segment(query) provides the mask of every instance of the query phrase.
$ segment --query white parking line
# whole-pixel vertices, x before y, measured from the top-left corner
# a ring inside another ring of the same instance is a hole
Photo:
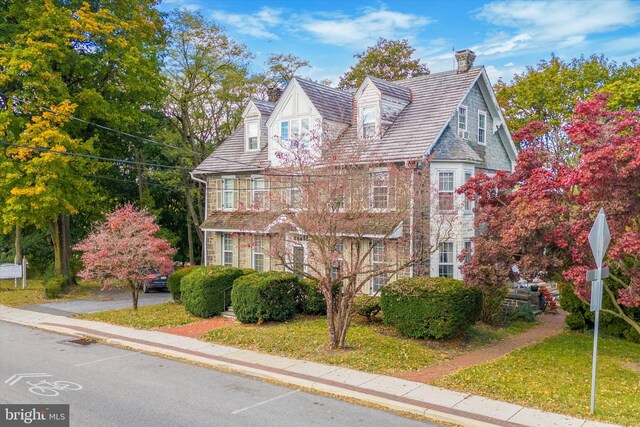
[[[232,412],[234,415],[245,411],[254,408],[271,402],[288,396],[297,393],[301,391],[299,390],[294,390],[285,394],[266,400],[257,403],[238,410]]]
[[[128,354],[115,356],[96,360],[88,362],[77,364],[73,366],[77,367],[92,364],[119,358],[126,357],[139,354],[139,352],[133,352],[135,353],[130,353]]]

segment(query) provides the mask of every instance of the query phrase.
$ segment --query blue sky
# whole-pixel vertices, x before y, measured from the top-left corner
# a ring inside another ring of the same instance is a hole
[[[433,73],[453,69],[453,49],[472,48],[477,54],[476,65],[485,65],[494,84],[500,76],[507,81],[541,59],[548,59],[552,52],[564,59],[602,53],[609,58],[620,62],[640,57],[640,0],[506,0],[488,1],[454,0],[409,1],[313,0],[304,1],[164,0],[160,7],[164,12],[176,8],[198,9],[205,16],[225,28],[232,38],[247,45],[254,54],[256,71],[260,71],[269,53],[293,53],[309,61],[313,67],[301,70],[301,75],[315,79],[329,78],[336,84],[340,75],[355,62],[353,55],[364,50],[379,38],[407,38],[416,49],[415,55],[423,60]]]

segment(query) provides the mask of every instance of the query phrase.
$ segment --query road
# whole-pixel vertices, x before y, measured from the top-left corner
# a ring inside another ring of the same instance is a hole
[[[96,343],[85,346],[69,342],[76,338],[0,321],[0,403],[70,404],[71,426],[172,426],[402,426],[435,425],[402,417],[392,413],[350,404],[343,401],[270,384],[249,378]],[[36,382],[41,381],[70,381],[82,386],[82,390],[61,390],[58,397],[45,397],[32,393],[26,381]],[[11,385],[4,382],[18,373],[39,373],[52,375],[44,378],[24,378]]]

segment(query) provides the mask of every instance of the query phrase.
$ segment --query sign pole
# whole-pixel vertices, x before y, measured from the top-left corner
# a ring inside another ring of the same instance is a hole
[[[594,334],[592,361],[591,395],[590,398],[590,412],[594,415],[595,407],[596,376],[597,364],[597,357],[599,326],[599,314],[602,302],[603,286],[603,279],[609,276],[609,267],[602,268],[603,259],[609,244],[611,236],[604,211],[601,207],[588,238],[596,263],[597,269],[587,271],[587,281],[592,281],[591,291],[590,310],[595,313]]]
[[[599,310],[595,310],[594,340],[593,346],[592,367],[591,394],[590,406],[590,410],[591,414],[594,414],[595,406],[595,396],[596,378],[597,356],[598,339],[599,317]]]

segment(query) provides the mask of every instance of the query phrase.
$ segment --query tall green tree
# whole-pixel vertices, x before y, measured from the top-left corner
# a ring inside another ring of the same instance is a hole
[[[248,100],[257,90],[261,79],[249,71],[249,60],[253,57],[247,47],[235,42],[216,24],[205,19],[200,13],[180,10],[170,14],[169,23],[171,32],[165,70],[169,91],[163,110],[178,133],[182,151],[175,151],[176,161],[188,171],[196,166],[236,129],[241,119],[242,109]],[[190,263],[195,263],[196,251],[191,235],[194,228],[201,246],[203,242],[203,234],[199,227],[204,218],[204,184],[190,179],[186,172],[181,172],[180,178],[183,183],[188,214],[185,219],[188,227]]]
[[[421,62],[419,58],[412,58],[416,48],[411,47],[408,40],[388,40],[381,37],[376,44],[368,48],[363,52],[353,55],[359,61],[347,71],[340,79],[338,87],[343,89],[350,88],[358,88],[368,75],[390,81],[429,74],[429,70],[426,65]]]
[[[127,159],[136,159],[141,144],[87,124],[91,122],[129,132],[146,128],[152,121],[147,111],[162,98],[161,54],[165,41],[164,24],[153,0],[142,0],[123,2],[69,0],[65,1],[44,0],[29,2],[1,2],[0,7],[0,120],[1,137],[11,142],[21,141],[32,146],[47,141],[52,132],[64,136],[80,152],[94,150],[98,154]],[[56,251],[56,265],[59,274],[67,275],[72,236],[70,215],[87,215],[98,208],[89,186],[78,186],[74,197],[85,199],[69,206],[51,204],[46,210],[42,205],[32,205],[31,219],[37,222],[49,217],[52,242]],[[74,161],[59,162],[59,174],[49,174],[50,186],[63,185],[62,176],[68,176],[78,163]],[[41,157],[61,155],[52,153],[21,159],[11,152],[4,152],[0,162],[5,163],[32,162]],[[38,126],[49,109],[62,118],[71,114],[84,121],[46,119],[49,127]],[[119,174],[129,168],[108,168],[107,173]],[[56,221],[50,219],[58,208]],[[68,149],[66,144],[53,147]],[[83,173],[91,174],[91,168]]]
[[[625,97],[623,90],[638,76],[636,63],[619,65],[603,56],[580,57],[567,62],[553,55],[549,61],[542,60],[534,67],[528,67],[526,71],[514,77],[513,82],[508,84],[500,80],[496,85],[496,96],[503,110],[510,131],[516,134],[522,130],[526,133],[528,127],[540,122],[548,128],[539,138],[547,148],[562,155],[572,156],[577,146],[569,144],[567,135],[563,128],[571,120],[576,103],[587,101],[593,93],[604,90],[618,92],[621,98],[619,106],[632,104],[631,95]]]

